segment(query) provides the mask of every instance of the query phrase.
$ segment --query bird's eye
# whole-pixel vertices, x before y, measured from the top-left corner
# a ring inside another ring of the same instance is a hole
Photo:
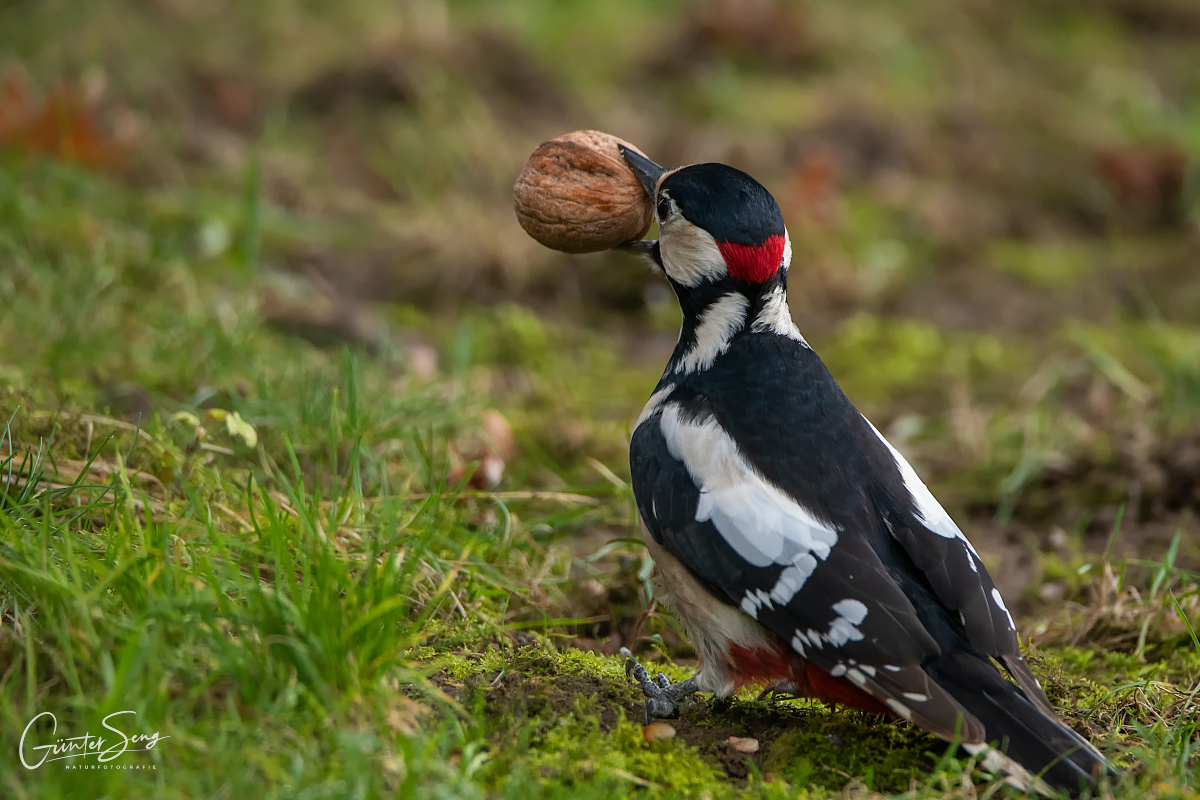
[[[660,221],[664,220],[670,215],[671,209],[671,202],[669,196],[663,194],[659,196],[657,204],[657,214]]]

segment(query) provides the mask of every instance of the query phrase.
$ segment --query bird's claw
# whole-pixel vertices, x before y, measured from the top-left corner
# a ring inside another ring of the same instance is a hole
[[[660,672],[653,679],[648,671],[633,656],[627,648],[622,648],[620,654],[626,658],[625,670],[627,676],[639,685],[647,699],[645,705],[645,724],[649,725],[652,718],[674,718],[678,716],[679,710],[689,696],[696,692],[695,677],[674,685],[667,676]]]
[[[781,679],[765,687],[756,698],[759,702],[768,700],[773,701],[779,696],[790,697],[797,697],[796,687],[794,683],[785,679]]]

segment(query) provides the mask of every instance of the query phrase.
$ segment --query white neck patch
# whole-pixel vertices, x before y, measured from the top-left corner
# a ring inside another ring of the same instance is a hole
[[[752,331],[763,333],[773,333],[793,339],[807,346],[806,341],[794,323],[786,298],[786,293],[781,285],[771,291],[764,301],[764,305],[752,324]]]
[[[717,357],[727,350],[733,337],[745,324],[749,300],[741,293],[733,292],[719,298],[701,312],[695,330],[696,341],[681,359],[675,370],[676,374],[688,374],[711,367]]]

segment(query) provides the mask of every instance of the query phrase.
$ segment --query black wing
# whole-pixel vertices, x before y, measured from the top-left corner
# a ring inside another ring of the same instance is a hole
[[[845,676],[901,715],[937,733],[952,737],[961,714],[964,741],[983,741],[983,727],[927,675],[920,665],[940,655],[940,647],[923,625],[913,605],[876,554],[862,538],[833,530],[760,478],[739,456],[727,436],[715,423],[684,419],[680,406],[670,402],[636,428],[631,445],[635,494],[641,516],[652,536],[716,597],[743,609],[807,659],[834,676]]]
[[[1021,657],[1011,621],[975,552],[904,461],[850,404],[812,351],[791,339],[762,335],[738,337],[713,368],[683,379],[664,404],[635,430],[631,447],[635,496],[649,533],[717,597],[742,608],[823,670],[847,677],[904,716],[939,734],[951,736],[962,714],[964,740],[980,741],[984,729],[921,668],[948,648],[967,647],[1002,659],[1041,695]]]

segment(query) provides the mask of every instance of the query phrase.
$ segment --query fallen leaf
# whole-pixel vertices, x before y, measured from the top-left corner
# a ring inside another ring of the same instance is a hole
[[[1187,153],[1173,144],[1147,144],[1107,148],[1096,153],[1096,170],[1117,206],[1124,216],[1145,225],[1162,228],[1178,227],[1185,220],[1184,190],[1189,161]]]
[[[666,723],[652,723],[643,727],[643,738],[646,743],[673,738],[676,735],[676,731],[674,727]]]
[[[110,166],[123,151],[122,143],[104,134],[98,121],[99,89],[89,92],[76,82],[65,81],[52,87],[40,97],[24,72],[18,69],[9,69],[0,79],[0,147],[31,152],[94,169]]]

